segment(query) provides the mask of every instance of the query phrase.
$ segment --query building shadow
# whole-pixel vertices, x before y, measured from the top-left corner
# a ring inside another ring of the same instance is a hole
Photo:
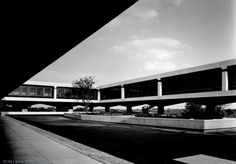
[[[0,163],[4,163],[4,161],[11,160],[14,158],[13,153],[13,149],[11,147],[9,140],[9,136],[7,132],[8,128],[7,130],[6,124],[3,119],[1,115],[0,118]]]

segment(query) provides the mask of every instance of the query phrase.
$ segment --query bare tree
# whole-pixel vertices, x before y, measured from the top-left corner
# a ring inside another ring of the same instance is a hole
[[[95,83],[95,77],[93,76],[87,76],[83,77],[78,79],[79,80],[75,80],[72,82],[72,86],[75,88],[76,88],[78,95],[80,95],[82,96],[78,98],[81,98],[83,103],[84,103],[86,112],[88,111],[89,104],[91,103],[92,93],[91,95],[91,90],[93,86]]]

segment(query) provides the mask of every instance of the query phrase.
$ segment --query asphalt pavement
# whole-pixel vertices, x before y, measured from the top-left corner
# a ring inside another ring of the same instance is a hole
[[[181,160],[175,160],[180,159],[194,157],[203,157],[209,160],[212,159],[219,159],[231,162],[236,160],[236,129],[217,131],[219,132],[209,132],[205,133],[201,132],[191,131],[172,129],[168,129],[153,127],[107,123],[87,121],[81,121],[63,117],[64,116],[15,116],[15,118],[67,138],[74,141],[93,148],[124,160],[139,164],[156,163],[181,163]]]

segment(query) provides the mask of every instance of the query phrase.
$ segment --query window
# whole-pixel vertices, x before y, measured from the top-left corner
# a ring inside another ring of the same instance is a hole
[[[214,69],[196,72],[185,74],[168,77],[166,77],[161,79],[163,90],[162,88],[163,95],[173,94],[188,93],[204,92],[213,91],[220,91],[222,86],[221,87],[222,81],[222,72],[221,68],[216,68],[218,69]]]
[[[53,89],[48,87],[45,87],[44,90],[44,97],[53,97]]]
[[[22,86],[20,87],[21,89],[21,94],[19,95],[23,96],[27,96],[27,91],[28,87],[26,86]]]
[[[29,89],[29,96],[33,96],[33,97],[37,96],[36,89],[36,87],[30,86]]]
[[[120,99],[121,97],[121,86],[114,86],[116,87],[112,87],[103,89],[100,90],[101,95],[101,99]]]
[[[157,96],[157,83],[158,83],[157,79],[155,79],[153,80],[145,81],[136,83],[128,84],[124,85],[125,91],[125,98],[138,97],[153,96]]]
[[[37,87],[37,97],[43,97],[43,87]]]

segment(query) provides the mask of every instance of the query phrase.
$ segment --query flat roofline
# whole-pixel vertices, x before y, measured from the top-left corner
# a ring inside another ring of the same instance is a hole
[[[30,81],[27,81],[23,84],[34,85],[49,86],[53,86],[58,87],[56,86],[65,87],[72,87],[72,84],[68,83],[64,83],[50,82],[37,81],[33,81],[29,80]]]
[[[71,87],[69,88],[73,87],[72,84],[68,83],[63,83],[53,82],[49,82],[37,81],[33,81],[29,80],[27,81],[24,83],[22,84],[31,85],[48,86],[61,87]],[[95,88],[91,88],[93,89],[97,89],[97,87],[93,87]]]
[[[139,82],[149,80],[155,79],[159,79],[165,77],[173,76],[183,74],[189,73],[206,70],[208,69],[221,68],[225,68],[228,66],[236,64],[236,59],[229,59],[231,60],[227,60],[211,63],[202,65],[188,68],[173,71],[157,74],[148,76],[132,79],[119,82],[112,83],[104,85],[103,85],[96,87],[100,89],[104,88],[127,84]]]
[[[160,79],[164,77],[166,77],[184,74],[189,73],[206,70],[209,69],[220,68],[224,68],[224,70],[227,66],[234,65],[236,64],[236,59],[229,59],[231,60],[227,60],[211,63],[202,65],[188,68],[182,69],[177,70],[163,73],[151,75],[149,76],[141,77],[133,79],[126,80],[118,82],[102,85],[92,88],[95,89],[99,89],[111,87],[128,84],[133,83],[150,80],[156,79]],[[34,81],[28,80],[30,81],[27,81],[23,84],[36,85],[60,87],[72,87],[72,84],[68,83],[47,82],[38,81]]]

